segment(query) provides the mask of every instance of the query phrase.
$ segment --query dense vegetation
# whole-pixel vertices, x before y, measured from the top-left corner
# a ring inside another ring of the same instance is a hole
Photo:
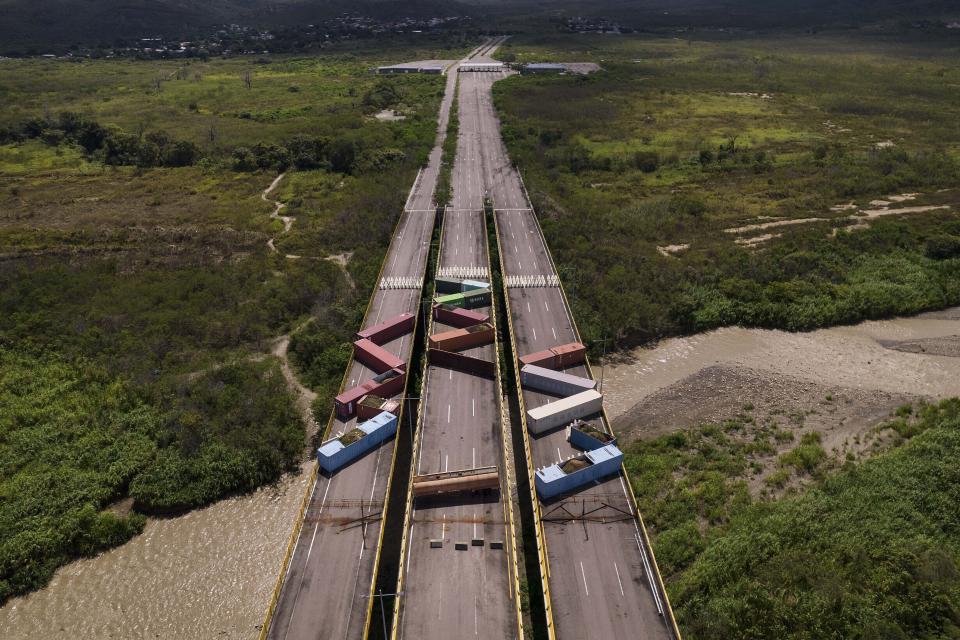
[[[668,586],[685,638],[956,638],[960,613],[960,540],[955,497],[960,481],[954,459],[960,452],[960,401],[952,400],[922,408],[916,416],[898,418],[893,428],[910,439],[899,447],[861,463],[847,462],[839,472],[824,477],[815,487],[799,495],[752,503],[748,493],[734,479],[744,471],[736,468],[744,450],[727,447],[715,438],[726,429],[714,425],[707,434],[679,433],[636,448],[629,456],[634,467],[654,470],[647,480],[663,473],[679,473],[678,486],[649,491],[642,475],[635,478],[642,509],[652,514],[659,528],[655,548],[669,575]],[[807,454],[782,457],[784,465],[798,464]],[[815,446],[814,437],[792,449]]]
[[[559,54],[550,38],[519,40],[503,52],[520,60],[573,58],[600,61],[605,71],[586,77],[515,77],[497,84],[494,91],[510,153],[523,171],[549,241],[569,287],[582,331],[591,342],[607,335],[623,347],[668,335],[735,323],[798,330],[959,304],[956,196],[947,190],[960,179],[960,100],[948,61],[949,45],[830,38],[712,41],[580,37],[577,52]],[[838,207],[853,202],[861,209],[871,209],[870,201],[908,191],[920,194],[913,203],[944,207],[930,212],[870,219]],[[806,223],[767,229],[732,229],[782,218],[816,218]]]
[[[246,80],[249,60],[218,60],[207,63],[19,61],[5,65],[0,92],[12,107],[0,116],[6,137],[0,147],[0,406],[0,601],[43,585],[61,563],[123,542],[142,528],[145,514],[178,512],[268,483],[296,465],[304,449],[305,423],[272,352],[281,337],[291,336],[291,360],[318,395],[317,407],[325,416],[349,355],[349,335],[357,326],[405,196],[433,140],[442,79],[420,77],[379,79],[367,72],[385,53],[261,62]],[[268,198],[280,199],[297,222],[287,234],[261,194],[281,170],[287,173]],[[407,119],[381,122],[372,115],[387,104]],[[401,58],[436,57],[416,49],[390,53]],[[175,157],[183,147],[191,150],[189,161]]]

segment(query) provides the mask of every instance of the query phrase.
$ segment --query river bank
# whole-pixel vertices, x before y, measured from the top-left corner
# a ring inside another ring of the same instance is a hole
[[[0,636],[7,640],[108,638],[249,639],[256,638],[309,477],[303,468],[300,473],[284,476],[278,483],[174,518],[149,520],[143,533],[126,544],[93,558],[76,561],[59,569],[48,586],[24,597],[12,599],[0,611]]]
[[[800,333],[731,327],[692,336],[668,339],[652,348],[643,348],[609,358],[603,374],[605,401],[615,429],[625,441],[647,438],[700,424],[730,419],[747,410],[754,416],[782,416],[777,421],[797,426],[796,432],[816,431],[823,435],[825,449],[860,454],[873,439],[874,427],[899,406],[960,395],[960,358],[956,357],[960,340],[960,307],[939,312]]]

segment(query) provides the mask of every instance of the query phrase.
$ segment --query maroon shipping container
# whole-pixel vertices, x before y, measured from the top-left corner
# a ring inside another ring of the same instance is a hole
[[[554,368],[555,353],[548,349],[523,356],[519,358],[522,365],[532,365],[549,368]]]
[[[429,336],[429,348],[454,352],[491,343],[494,339],[494,330],[491,324],[483,323],[469,327],[452,330]]]
[[[551,348],[551,350],[555,355],[555,368],[562,369],[583,363],[585,358],[586,348],[583,344],[577,343],[571,343]]]
[[[356,412],[357,418],[359,422],[367,420],[382,412],[381,406],[385,403],[385,399],[374,394],[367,394],[357,403]]]
[[[355,359],[374,371],[378,373],[383,373],[392,369],[405,368],[405,362],[391,353],[367,339],[362,339],[354,342],[355,349],[354,354]]]
[[[402,392],[405,385],[405,371],[399,368],[395,368],[377,376],[371,381],[365,384],[373,384],[369,391],[381,397],[386,398]]]
[[[338,417],[344,420],[351,418],[356,413],[358,403],[362,397],[370,393],[373,388],[377,383],[369,381],[347,390],[335,397],[335,411]]]
[[[360,331],[356,334],[359,339],[367,339],[378,345],[382,345],[403,335],[412,332],[414,328],[415,316],[410,313],[403,313],[384,322]]]
[[[463,309],[449,305],[439,304],[434,304],[433,309],[434,319],[445,324],[462,328],[490,321],[489,320],[489,315],[474,311]]]
[[[582,343],[568,343],[542,351],[526,355],[519,358],[522,365],[531,365],[554,369],[562,369],[583,363],[585,358],[586,348]]]

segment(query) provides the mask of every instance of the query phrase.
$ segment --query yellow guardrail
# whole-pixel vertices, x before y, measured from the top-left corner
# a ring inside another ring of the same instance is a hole
[[[503,260],[503,253],[500,249],[500,236],[498,220],[494,209],[494,219],[495,231],[498,241],[498,252],[508,325],[513,353],[512,364],[515,374],[515,383],[518,396],[529,486],[535,519],[534,528],[544,595],[544,602],[548,636],[548,640],[556,640],[549,580],[550,576],[549,561],[546,546],[545,534],[542,525],[540,506],[535,487],[535,472],[533,466],[533,459],[526,422],[526,414],[520,379],[520,372],[517,363],[517,344],[512,319],[512,313],[509,295],[505,279],[507,274]]]
[[[649,537],[643,518],[638,505],[632,483],[625,466],[621,465],[620,469],[629,491],[629,498],[635,511],[644,540],[644,544],[649,554],[649,560],[653,567],[657,578],[657,585],[664,599],[665,608],[664,613],[676,639],[681,640],[681,635],[675,617]],[[578,342],[582,342],[565,289],[559,275],[553,255],[543,233],[542,227],[536,214],[519,169],[516,170],[526,199],[530,206],[530,210],[554,272],[558,277],[559,287],[573,330]],[[604,427],[610,435],[614,435],[605,407],[601,408]],[[595,378],[588,356],[585,360],[588,373],[593,380]]]
[[[281,570],[273,591],[264,623],[259,634],[259,640],[265,640],[269,631],[269,624],[276,606],[282,586],[284,577],[294,550],[295,546],[317,477],[318,471],[318,465],[314,463],[311,467],[310,479],[307,484],[307,489],[304,494],[293,531],[291,533],[281,565]]]
[[[302,524],[318,473],[318,466],[315,460],[311,474],[312,481],[308,483],[299,514],[294,524],[287,550],[281,563],[276,584],[271,597],[259,636],[259,640],[266,640],[272,619],[297,538],[302,527]],[[398,230],[407,212],[403,210],[393,229],[386,253],[382,261],[360,326],[365,327],[385,267],[394,246]],[[321,437],[321,442],[327,438],[334,422],[335,412],[332,408],[330,415]],[[338,392],[342,393],[346,385],[353,362],[352,358],[344,372]],[[389,480],[383,511],[385,515],[389,498]],[[395,462],[396,448],[394,446],[394,459],[391,463],[390,476],[392,477]],[[369,629],[370,607],[368,606],[367,618],[365,629]],[[419,181],[422,169],[418,173],[411,193]],[[376,584],[376,564],[371,584]],[[398,425],[401,419],[398,415]]]
[[[398,631],[403,590],[405,579],[407,548],[412,516],[413,488],[413,478],[416,474],[416,463],[421,445],[423,412],[427,379],[428,363],[428,357],[424,357],[421,376],[421,386],[417,417],[412,449],[405,507],[404,523],[401,542],[400,559],[398,570],[398,579],[391,628],[391,639],[396,640]],[[425,334],[426,341],[432,333],[433,316],[431,312],[426,320]],[[446,215],[441,220],[439,246],[442,247]],[[430,300],[434,298],[436,282],[431,293]],[[435,267],[439,267],[439,250]]]
[[[490,256],[489,239],[489,230],[486,219],[486,207],[484,207],[483,216],[483,235],[487,253],[488,273],[491,286],[491,322],[494,328],[494,353],[496,373],[495,385],[501,423],[501,431],[502,467],[505,471],[507,492],[504,501],[504,515],[509,525],[510,537],[510,550],[508,558],[514,585],[511,598],[514,603],[517,617],[518,639],[524,639],[523,615],[521,609],[520,594],[519,571],[517,564],[516,533],[514,521],[512,494],[511,490],[512,458],[507,456],[509,439],[509,416],[505,415],[501,379],[499,344],[497,336],[497,325],[496,302],[493,296],[492,264]]]

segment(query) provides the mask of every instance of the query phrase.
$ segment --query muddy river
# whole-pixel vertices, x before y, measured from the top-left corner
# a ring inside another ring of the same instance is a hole
[[[247,496],[233,498],[177,518],[150,521],[142,534],[125,545],[90,559],[77,561],[60,569],[46,589],[9,601],[0,611],[0,637],[5,640],[68,639],[256,639],[309,474],[299,473]]]
[[[299,474],[248,496],[231,499],[178,518],[149,521],[144,534],[118,549],[62,567],[48,587],[27,597],[14,599],[0,610],[0,636],[6,640],[45,638],[100,638],[255,639],[303,492],[307,474]],[[621,415],[651,395],[718,365],[811,381],[821,385],[933,398],[960,394],[960,308],[911,318],[871,322],[801,334],[733,328],[664,341],[653,349],[638,349],[604,368],[605,401],[612,416]]]

